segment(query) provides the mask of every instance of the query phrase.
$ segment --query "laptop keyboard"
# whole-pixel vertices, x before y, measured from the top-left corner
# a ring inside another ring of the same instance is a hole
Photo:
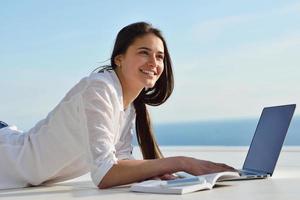
[[[253,175],[257,175],[257,173],[248,171],[239,170],[239,174],[242,176]]]

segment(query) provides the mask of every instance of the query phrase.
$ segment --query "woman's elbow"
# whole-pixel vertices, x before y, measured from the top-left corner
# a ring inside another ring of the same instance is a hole
[[[106,189],[110,188],[110,186],[102,181],[98,184],[98,188],[101,189]]]
[[[107,189],[112,187],[115,186],[112,182],[110,182],[105,176],[100,182],[98,185],[98,188],[101,189]]]

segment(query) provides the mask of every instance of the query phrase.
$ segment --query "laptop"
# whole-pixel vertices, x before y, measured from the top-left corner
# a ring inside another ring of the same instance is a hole
[[[247,179],[264,178],[271,177],[273,173],[282,148],[283,144],[285,138],[293,115],[297,104],[292,104],[288,105],[285,105],[269,107],[265,107],[263,110],[256,128],[252,141],[242,168],[239,172],[241,177],[232,178],[231,180],[240,180]]]

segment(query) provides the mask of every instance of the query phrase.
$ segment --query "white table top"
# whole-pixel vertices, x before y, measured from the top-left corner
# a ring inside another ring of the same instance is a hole
[[[220,186],[216,187],[212,190],[201,191],[193,193],[182,195],[152,194],[139,193],[129,192],[129,186],[124,186],[110,189],[100,190],[93,185],[88,174],[73,180],[52,185],[20,189],[0,190],[0,199],[11,199],[15,200],[20,199],[30,200],[39,199],[57,199],[62,200],[73,199],[107,199],[111,200],[141,199],[157,199],[161,197],[166,200],[171,199],[209,199],[241,199],[245,200],[250,199],[270,199],[275,200],[280,199],[284,200],[293,199],[299,199],[300,195],[300,147],[284,147],[272,178],[260,180],[237,181],[225,182]],[[243,147],[166,147],[161,149],[165,156],[181,155],[192,156],[202,159],[206,159],[218,162],[224,162],[237,168],[241,167],[246,155],[247,148]],[[136,148],[134,154],[136,158],[142,157],[138,152],[138,148]]]

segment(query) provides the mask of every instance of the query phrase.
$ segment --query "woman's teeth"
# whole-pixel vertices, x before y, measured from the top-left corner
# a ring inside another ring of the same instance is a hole
[[[152,71],[146,70],[141,70],[143,69],[139,70],[145,74],[150,75],[154,75],[156,74]]]

